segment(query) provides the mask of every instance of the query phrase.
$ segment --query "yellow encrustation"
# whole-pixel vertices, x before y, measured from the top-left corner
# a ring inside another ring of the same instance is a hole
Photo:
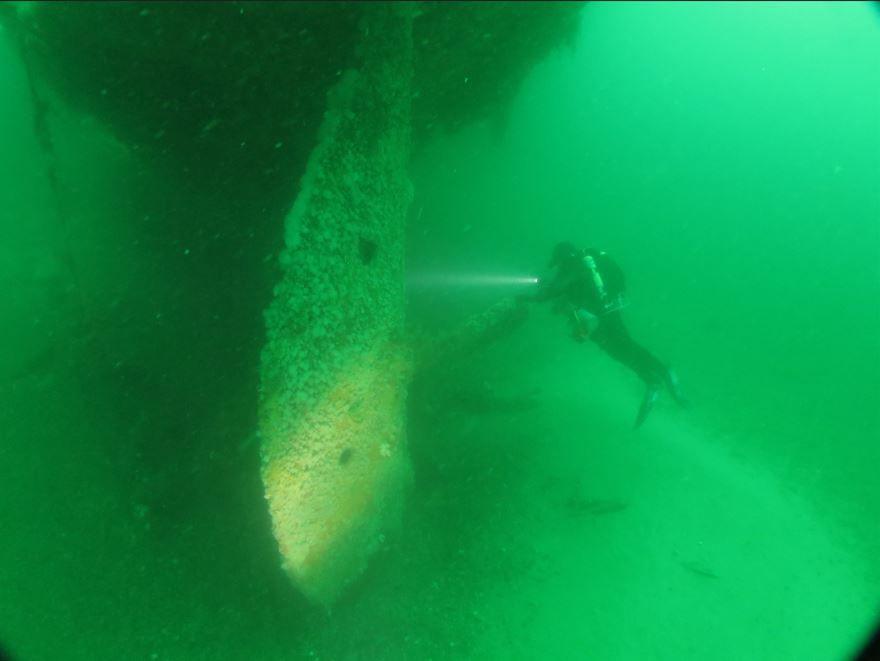
[[[333,375],[332,385],[288,432],[287,438],[274,440],[281,449],[264,467],[263,478],[274,530],[286,571],[302,592],[312,600],[329,606],[347,584],[362,571],[369,555],[375,550],[388,526],[397,520],[411,474],[405,444],[405,399],[411,367],[406,353],[387,346],[356,356]],[[274,416],[284,416],[270,401],[264,407],[264,425],[272,430]]]

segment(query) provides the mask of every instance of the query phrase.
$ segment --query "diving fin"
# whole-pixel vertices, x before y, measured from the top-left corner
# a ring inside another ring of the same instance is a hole
[[[681,385],[676,374],[672,369],[668,369],[664,376],[664,380],[673,398],[680,407],[685,408],[690,408],[690,401],[685,395],[682,390]]]
[[[654,406],[654,405],[659,397],[660,387],[656,384],[649,384],[646,389],[645,395],[643,399],[635,422],[634,429],[638,429],[642,425]]]

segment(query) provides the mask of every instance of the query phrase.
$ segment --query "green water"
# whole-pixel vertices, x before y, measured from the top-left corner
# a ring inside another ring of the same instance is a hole
[[[94,118],[56,102],[48,115],[61,193],[50,186],[22,61],[0,32],[0,320],[0,643],[16,659],[838,659],[850,656],[880,614],[880,51],[880,11],[868,3],[592,3],[584,8],[577,40],[534,65],[503,114],[424,141],[410,165],[414,191],[406,258],[411,275],[454,275],[459,280],[409,288],[409,316],[423,327],[439,331],[530,285],[489,284],[484,277],[542,277],[551,247],[560,239],[609,250],[627,273],[631,306],[624,312],[633,336],[675,366],[694,404],[684,412],[665,397],[637,433],[631,426],[643,390],[637,378],[589,343],[577,345],[549,306],[533,306],[526,323],[450,374],[417,377],[410,392],[408,441],[416,475],[399,530],[389,535],[367,570],[330,612],[308,605],[283,576],[262,494],[255,426],[262,311],[271,298],[275,244],[254,228],[273,223],[256,195],[234,199],[225,189],[192,190],[146,168]]]

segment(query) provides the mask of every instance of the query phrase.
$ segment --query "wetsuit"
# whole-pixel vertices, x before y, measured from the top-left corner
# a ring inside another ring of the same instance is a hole
[[[660,386],[665,380],[667,372],[666,366],[657,358],[633,339],[625,326],[619,310],[601,316],[598,327],[591,335],[592,340],[611,357],[633,370],[646,384]]]
[[[647,386],[646,396],[635,425],[640,425],[651,409],[661,388],[666,385],[681,404],[686,403],[680,392],[674,373],[656,357],[634,340],[624,324],[620,310],[624,305],[625,278],[621,269],[606,253],[594,250],[579,251],[576,257],[558,265],[559,269],[554,279],[541,284],[539,291],[526,299],[534,301],[560,300],[568,309],[564,310],[575,323],[575,338],[581,340],[586,337],[584,319],[591,320],[596,327],[588,335],[605,353],[637,374]]]
[[[590,338],[607,354],[633,371],[648,385],[662,385],[667,370],[666,366],[632,338],[623,321],[620,310],[613,305],[615,299],[625,292],[625,277],[619,266],[604,251],[586,250],[582,252],[583,257],[591,257],[605,290],[601,293],[590,269],[583,261],[559,269],[555,278],[541,286],[539,291],[530,299],[536,301],[562,299],[570,306],[572,315],[577,310],[585,310],[598,319],[598,326],[590,334]]]

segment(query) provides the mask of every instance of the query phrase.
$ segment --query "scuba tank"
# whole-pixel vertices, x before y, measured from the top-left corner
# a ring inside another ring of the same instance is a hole
[[[598,294],[600,303],[603,309],[603,314],[619,310],[627,306],[627,302],[622,292],[618,293],[614,296],[610,295],[606,288],[604,281],[593,256],[585,253],[582,259],[584,265],[591,275],[593,283]]]
[[[583,263],[591,273],[592,279],[601,300],[604,306],[607,296],[603,280],[594,259],[592,255],[586,254],[583,258]]]

